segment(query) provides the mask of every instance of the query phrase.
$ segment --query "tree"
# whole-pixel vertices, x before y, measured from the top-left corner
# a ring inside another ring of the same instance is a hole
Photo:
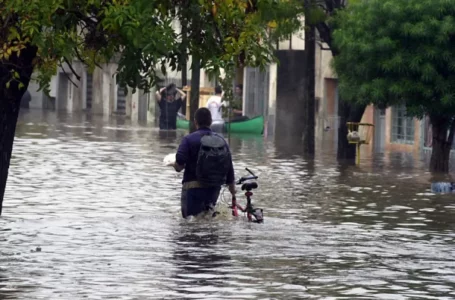
[[[337,25],[337,14],[345,9],[347,5],[348,0],[315,0],[314,5],[320,11],[313,10],[310,15],[314,22],[320,38],[329,48],[320,47],[324,50],[330,50],[334,58],[341,52],[333,44],[333,33]],[[346,137],[348,133],[347,122],[360,122],[366,109],[366,105],[361,103],[355,103],[344,101],[342,97],[338,97],[338,115],[339,119],[337,157],[340,160],[345,160],[354,161],[356,154],[356,150],[355,145],[349,144]],[[349,4],[355,4],[359,0],[350,0]]]
[[[218,76],[222,69],[239,57],[249,66],[264,66],[273,60],[273,47],[268,39],[288,32],[296,23],[293,17],[296,13],[292,6],[293,0],[283,3],[272,0],[255,1],[243,0],[214,1],[208,0],[71,0],[62,2],[55,0],[0,0],[0,18],[2,26],[0,30],[0,127],[0,215],[6,185],[21,97],[26,90],[34,72],[38,74],[37,79],[44,92],[49,92],[49,83],[58,66],[67,65],[79,80],[79,77],[70,63],[74,60],[82,62],[92,70],[97,66],[102,68],[103,63],[114,62],[118,64],[117,79],[121,87],[139,88],[148,91],[157,81],[157,67],[164,73],[167,67],[174,69],[184,66],[189,55],[193,57],[192,70],[194,76],[202,67],[211,69]],[[186,21],[183,40],[171,25],[176,18]],[[194,88],[191,107],[193,115],[197,104],[199,85]],[[269,32],[266,25],[276,19],[276,30]]]
[[[296,10],[297,0],[290,0],[286,2],[271,0],[226,0],[222,1],[202,0],[181,0],[172,2],[169,8],[171,16],[183,24],[186,31],[187,39],[181,39],[180,48],[189,50],[171,53],[169,57],[172,66],[180,70],[184,67],[183,63],[191,54],[192,64],[192,81],[190,107],[190,119],[193,120],[193,115],[199,104],[199,84],[200,68],[205,68],[211,77],[219,79],[225,91],[225,99],[230,101],[232,82],[227,83],[226,80],[232,80],[232,74],[220,78],[222,73],[235,72],[235,68],[245,66],[264,67],[274,61],[274,46],[272,42],[282,38],[299,28],[300,24],[297,17],[300,11]],[[172,4],[175,9],[171,9]]]
[[[314,19],[314,15],[312,15],[315,11],[314,7],[316,3],[312,0],[304,0],[305,18],[305,61],[304,65],[306,69],[302,82],[304,91],[300,94],[303,96],[303,118],[302,122],[304,123],[303,130],[303,149],[305,154],[311,155],[315,155],[315,75],[315,65],[316,59],[315,55],[316,37],[316,31]]]
[[[71,66],[71,62],[75,59],[84,63],[91,69],[104,63],[114,61],[118,63],[118,81],[122,87],[128,86],[148,90],[156,80],[155,66],[165,63],[167,53],[175,47],[175,34],[162,3],[156,1],[136,0],[138,1],[120,0],[103,1],[95,0],[72,0],[68,1],[44,0],[0,0],[0,18],[2,26],[0,32],[0,215],[6,185],[21,97],[27,89],[33,73],[36,70],[41,88],[48,92],[50,79],[57,72],[57,66],[68,65],[79,79],[80,77]]]
[[[338,21],[340,27],[334,33],[334,42],[340,53],[335,57],[334,66],[339,77],[341,95],[347,101],[364,105],[373,104],[384,107],[390,105],[406,105],[407,116],[421,118],[428,115],[431,121],[433,134],[433,148],[430,165],[430,171],[448,172],[450,150],[455,132],[455,68],[455,0],[411,0],[405,1],[383,0],[368,0],[351,6],[347,11],[340,13]]]

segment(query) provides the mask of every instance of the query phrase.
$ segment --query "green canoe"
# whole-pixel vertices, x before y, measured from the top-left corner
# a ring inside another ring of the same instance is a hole
[[[264,116],[258,116],[253,118],[245,120],[231,122],[229,126],[229,123],[225,122],[225,131],[228,132],[230,127],[231,133],[239,133],[258,134],[262,134],[264,129]],[[177,120],[177,129],[184,129],[189,130],[189,121],[185,119],[179,118]]]

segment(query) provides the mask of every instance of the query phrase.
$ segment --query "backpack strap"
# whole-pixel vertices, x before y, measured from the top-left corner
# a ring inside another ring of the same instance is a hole
[[[204,132],[200,132],[198,133],[202,136],[200,137],[206,136],[215,135],[219,137],[221,137],[217,135],[217,134],[212,131],[208,131]]]

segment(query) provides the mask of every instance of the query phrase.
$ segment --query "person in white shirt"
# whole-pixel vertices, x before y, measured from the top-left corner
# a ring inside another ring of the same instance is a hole
[[[222,90],[220,86],[216,86],[218,87],[215,87],[215,95],[211,96],[208,100],[206,106],[209,109],[211,113],[212,118],[212,122],[223,121],[222,114],[222,105],[223,107],[222,98]]]

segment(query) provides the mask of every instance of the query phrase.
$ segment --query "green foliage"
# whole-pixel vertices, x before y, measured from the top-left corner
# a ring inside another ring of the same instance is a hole
[[[372,103],[385,105],[406,104],[409,116],[422,117],[426,114],[446,117],[455,115],[455,44],[455,0],[409,0],[405,1],[387,0],[363,0],[351,5],[347,9],[338,12],[336,19],[337,28],[334,32],[335,45],[340,54],[334,60],[334,67],[339,77],[341,97],[348,101],[366,104]]]
[[[198,55],[201,60],[202,67],[207,69],[212,76],[219,76],[222,69],[232,69],[232,65],[237,66],[243,66],[264,67],[274,61],[274,43],[278,40],[284,38],[301,27],[298,17],[303,11],[298,9],[299,0],[284,1],[268,0],[253,1],[249,0],[225,0],[221,1],[201,0],[188,0],[186,6],[182,6],[176,11],[175,18],[188,25],[188,39],[182,48],[189,49],[189,53]],[[174,64],[178,64],[178,57],[173,57]]]
[[[6,41],[0,46],[8,56],[0,54],[0,61],[1,65],[7,65],[11,58],[12,54],[20,56],[20,51],[13,47],[37,47],[37,56],[34,62],[35,70],[39,72],[38,79],[41,87],[48,92],[51,77],[56,74],[58,66],[76,59],[85,63],[92,71],[96,65],[111,62],[119,63],[118,78],[121,85],[128,85],[134,88],[149,89],[156,79],[155,66],[161,62],[168,52],[174,48],[176,35],[171,26],[171,19],[161,12],[161,1],[137,0],[113,0],[109,1],[91,0],[0,0],[1,23],[6,25],[0,31],[1,41]],[[8,78],[0,78],[1,82],[14,80],[13,76]]]
[[[263,67],[273,61],[273,42],[300,28],[300,23],[296,17],[302,12],[299,8],[297,0],[280,1],[274,0],[216,0],[79,0],[0,0],[0,21],[4,25],[0,32],[0,66],[8,66],[13,55],[19,58],[24,47],[37,47],[37,54],[34,63],[40,85],[45,91],[49,93],[49,82],[59,66],[78,60],[86,64],[91,73],[96,66],[111,62],[118,63],[118,71],[117,78],[120,85],[147,90],[157,82],[157,69],[165,73],[168,66],[173,69],[180,69],[190,54],[201,59],[201,67],[209,69],[218,77],[222,69],[230,69],[231,64]],[[177,20],[186,25],[187,38],[183,40],[180,32],[172,23]],[[17,79],[12,71],[8,76],[0,78],[0,85]]]

